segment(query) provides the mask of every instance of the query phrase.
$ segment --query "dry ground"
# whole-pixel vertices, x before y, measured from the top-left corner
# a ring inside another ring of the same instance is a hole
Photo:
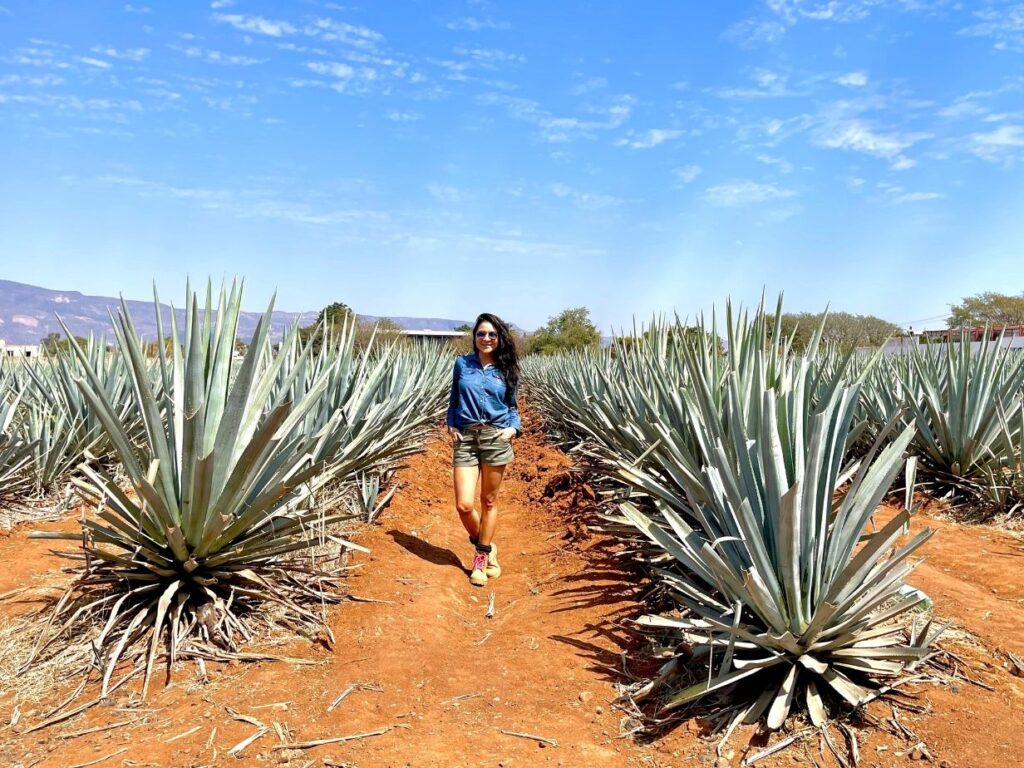
[[[615,565],[613,543],[583,532],[565,494],[545,495],[545,486],[569,466],[565,457],[529,433],[517,444],[518,458],[503,489],[498,540],[505,574],[483,590],[470,587],[464,566],[473,554],[452,510],[448,447],[439,437],[399,475],[401,486],[388,510],[357,539],[373,553],[354,557],[350,593],[375,602],[347,602],[329,609],[337,644],[333,652],[298,638],[276,647],[273,652],[317,662],[314,666],[273,663],[215,668],[208,683],[198,683],[193,666],[183,667],[141,706],[132,690],[118,691],[110,703],[37,733],[25,733],[61,696],[48,690],[44,702],[22,701],[17,725],[7,727],[17,703],[13,690],[0,691],[0,765],[63,768],[105,758],[98,766],[312,765],[391,766],[715,766],[714,742],[702,737],[703,724],[691,721],[646,746],[619,735],[623,715],[612,704],[624,652],[632,654],[638,643],[628,627],[643,585]],[[969,681],[916,689],[921,713],[903,713],[901,722],[926,745],[934,764],[963,768],[1019,764],[1024,750],[1024,681],[1004,670],[1006,651],[1024,655],[1024,555],[1019,538],[994,529],[926,519],[940,530],[925,549],[929,559],[911,581],[933,597],[938,615],[954,618],[963,631],[948,645],[968,664]],[[28,540],[24,526],[0,540],[0,594],[30,585],[67,583],[62,561],[50,553],[52,542]],[[860,729],[862,765],[907,765],[915,738]],[[818,739],[809,739],[757,765],[835,765],[834,760],[819,753]],[[300,751],[280,751],[275,722],[293,743],[391,729],[384,734]],[[720,765],[733,764],[764,747],[765,741],[751,729],[734,735]],[[257,728],[227,716],[228,706],[271,727],[236,758],[225,753]],[[0,631],[33,606],[28,592],[0,601]],[[331,702],[352,685],[360,686],[329,713]],[[536,735],[558,743],[549,745],[505,732]],[[876,705],[873,715],[888,720],[889,707]],[[496,615],[485,617],[492,590]],[[73,519],[42,526],[73,528]],[[628,658],[629,669],[642,669],[641,660]],[[108,730],[83,731],[128,722]]]

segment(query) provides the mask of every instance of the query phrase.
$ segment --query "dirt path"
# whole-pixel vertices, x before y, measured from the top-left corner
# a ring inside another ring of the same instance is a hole
[[[566,521],[537,501],[547,480],[569,465],[564,456],[534,440],[523,441],[501,494],[499,541],[504,575],[482,590],[470,586],[466,569],[473,552],[452,509],[450,460],[448,444],[436,439],[400,473],[401,489],[376,524],[357,539],[373,553],[352,558],[351,594],[374,602],[348,602],[330,611],[337,643],[333,653],[299,639],[273,650],[277,653],[316,660],[319,666],[262,665],[215,671],[212,682],[200,687],[187,669],[150,696],[148,724],[62,740],[58,736],[124,719],[117,709],[134,703],[129,694],[60,727],[0,747],[0,764],[46,755],[43,768],[69,765],[125,748],[110,765],[239,765],[224,752],[255,729],[225,716],[225,706],[290,729],[296,740],[320,739],[398,726],[386,734],[295,754],[287,765],[301,766],[324,757],[360,766],[427,766],[638,765],[642,750],[618,738],[620,714],[610,706],[621,644],[616,618],[635,614],[634,587],[599,554],[586,558],[565,549]],[[0,544],[0,552],[27,560],[19,575],[5,574],[4,582],[24,580],[29,569],[46,579],[60,563],[48,554],[51,542],[27,542],[20,530]],[[243,765],[278,761],[273,730],[244,751]],[[364,683],[330,713],[327,706],[347,687]],[[557,742],[557,747],[501,732],[529,733]],[[492,592],[496,615],[485,618]],[[167,745],[166,740],[198,727],[196,731]],[[9,708],[0,697],[0,723]]]
[[[567,542],[566,500],[552,501],[543,489],[569,466],[566,458],[529,433],[517,444],[518,457],[502,490],[498,538],[504,575],[483,590],[470,587],[465,569],[473,553],[452,509],[449,447],[436,439],[399,474],[400,487],[390,508],[356,539],[372,553],[354,555],[347,589],[362,600],[332,607],[329,614],[337,642],[333,652],[300,638],[269,649],[313,664],[271,663],[215,669],[209,682],[199,683],[191,666],[178,671],[166,687],[155,687],[143,707],[132,692],[119,693],[109,704],[36,734],[20,733],[46,710],[42,705],[22,704],[22,723],[14,729],[3,727],[13,713],[13,700],[0,690],[0,764],[62,768],[113,755],[98,766],[189,766],[280,765],[307,768],[335,763],[360,768],[383,766],[615,766],[650,768],[717,765],[712,742],[701,739],[702,724],[692,720],[648,747],[619,737],[621,713],[610,705],[629,636],[623,627],[637,612],[638,580],[614,566],[611,543],[593,535]],[[1017,650],[1024,635],[1024,587],[1017,573],[1019,541],[992,529],[936,522],[941,530],[925,549],[930,558],[911,581],[931,593],[941,614],[951,616],[995,650]],[[1014,763],[1008,756],[1024,753],[1024,732],[1004,727],[1024,710],[1024,684],[999,668],[997,654],[969,644],[955,646],[990,690],[967,684],[919,689],[920,715],[906,714],[903,721],[927,741],[937,764],[965,768]],[[23,528],[0,540],[0,592],[24,583],[61,583],[61,561],[49,554],[55,542],[27,541]],[[861,751],[868,765],[905,766],[908,742],[885,731],[862,731]],[[834,765],[819,753],[816,739],[760,762],[757,766]],[[295,742],[392,729],[383,734],[298,752],[279,751],[275,722]],[[750,728],[733,736],[734,751],[720,765],[736,765],[747,750],[757,752],[765,743]],[[225,753],[257,729],[228,715],[227,706],[266,724],[271,729],[235,757]],[[0,616],[9,617],[25,609],[16,601],[0,602]],[[534,734],[558,742],[553,746],[503,732]],[[353,685],[361,685],[329,713],[329,704]],[[128,725],[77,736],[81,731],[132,721]],[[492,590],[496,616],[485,617]],[[887,707],[873,713],[887,718]]]

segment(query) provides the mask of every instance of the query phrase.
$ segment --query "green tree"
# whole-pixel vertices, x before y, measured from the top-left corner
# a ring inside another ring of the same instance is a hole
[[[465,334],[464,336],[451,339],[450,345],[454,353],[460,355],[470,354],[473,350],[473,341],[472,336],[473,328],[473,324],[462,324],[452,329]]]
[[[59,352],[70,352],[70,340],[57,332],[52,332],[40,340],[40,344],[43,354],[48,355],[53,355]],[[84,345],[88,343],[87,339],[76,335],[75,339],[80,345]]]
[[[360,349],[366,349],[371,343],[378,345],[404,339],[401,326],[389,318],[380,318],[375,321],[360,321],[356,331],[356,346]]]
[[[56,354],[60,347],[62,340],[61,334],[56,332],[51,332],[40,340],[41,350],[47,355],[51,355]]]
[[[855,314],[844,312],[828,312],[822,336],[823,342],[836,344],[843,351],[862,346],[880,346],[888,337],[901,334],[902,330],[894,324],[876,316]],[[804,313],[784,313],[781,318],[781,333],[787,337],[793,335],[793,348],[799,351],[805,349],[822,321],[823,313]],[[770,333],[775,318],[769,318]]]
[[[950,328],[991,325],[996,326],[1024,324],[1024,293],[1016,296],[989,291],[966,297],[958,305],[951,305],[951,314],[947,322]]]
[[[601,338],[600,333],[589,317],[589,310],[585,306],[563,310],[559,315],[550,317],[546,325],[527,337],[526,342],[526,354],[543,354],[548,355],[574,349],[589,348],[598,348]]]
[[[340,324],[352,318],[355,313],[349,306],[341,302],[335,302],[322,309],[318,319],[322,321],[326,320],[329,324],[336,325]]]
[[[355,317],[354,311],[347,305],[341,302],[335,302],[323,308],[318,315],[317,319],[314,323],[300,328],[300,340],[304,343],[311,341],[314,353],[318,353],[323,343],[325,333],[329,333],[332,329],[336,329]]]
[[[681,342],[688,345],[692,345],[700,340],[702,332],[699,326],[683,326],[678,324],[668,327],[667,331],[670,341],[677,343]],[[651,341],[653,333],[649,327],[638,337],[630,335],[614,336],[612,344],[613,356],[619,350],[626,351],[631,350],[640,340]],[[719,354],[724,355],[725,351],[724,341],[720,336],[713,334],[710,330],[706,330],[702,333],[717,349]]]

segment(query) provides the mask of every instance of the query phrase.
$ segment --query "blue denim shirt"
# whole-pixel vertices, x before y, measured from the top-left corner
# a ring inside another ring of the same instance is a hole
[[[482,366],[476,354],[472,353],[457,357],[454,365],[452,386],[446,424],[460,430],[475,424],[485,424],[505,428],[515,428],[518,436],[521,432],[521,424],[514,389],[506,402],[506,382],[498,368],[492,365]]]

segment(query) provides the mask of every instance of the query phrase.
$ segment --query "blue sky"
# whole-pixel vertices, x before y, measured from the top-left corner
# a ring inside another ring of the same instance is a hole
[[[691,315],[730,296],[746,302],[784,289],[790,310],[842,309],[925,326],[940,325],[950,303],[979,290],[1024,291],[1024,2],[932,0],[769,0],[754,2],[488,2],[477,0],[414,2],[72,2],[0,0],[0,277],[61,289],[145,298],[155,277],[164,296],[179,296],[186,277],[245,275],[249,308],[262,306],[276,287],[281,309],[313,309],[340,299],[363,313],[469,318],[487,309],[531,329],[565,307],[586,305],[604,331],[660,311]]]

